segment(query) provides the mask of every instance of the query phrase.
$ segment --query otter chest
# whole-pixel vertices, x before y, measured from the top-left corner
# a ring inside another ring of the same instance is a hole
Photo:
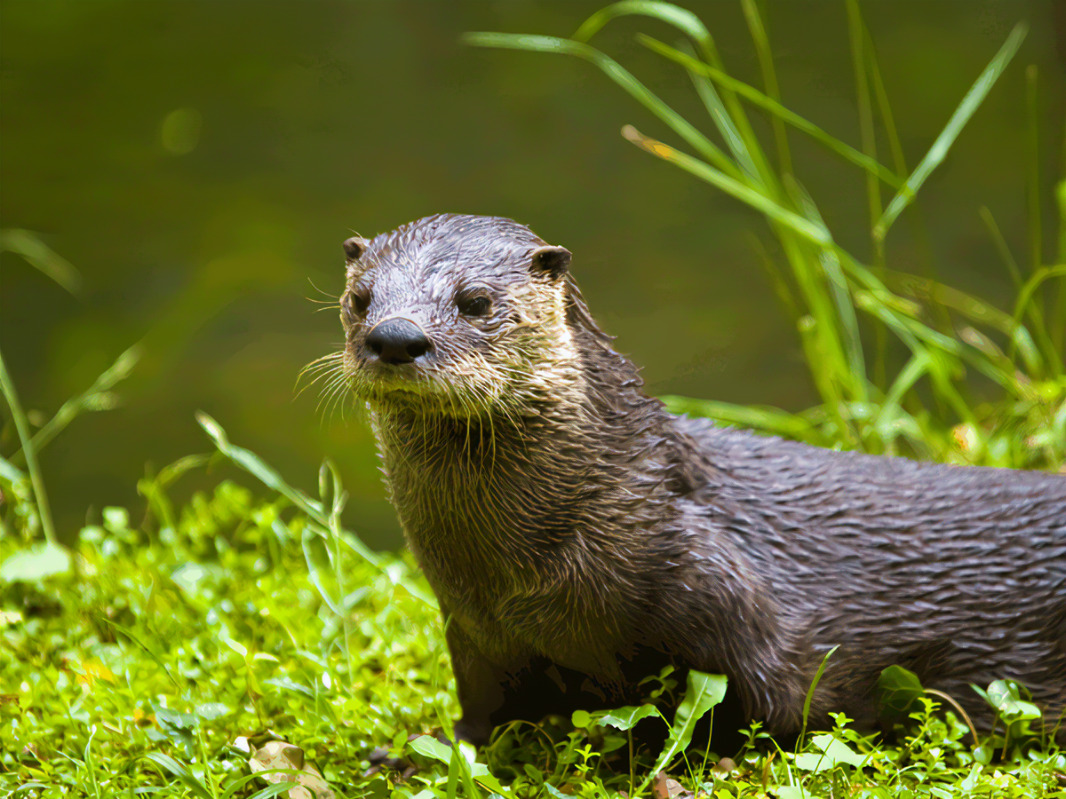
[[[533,655],[544,656],[559,664],[607,679],[615,679],[618,667],[615,655],[619,642],[630,638],[630,632],[620,626],[631,616],[623,606],[629,599],[614,592],[609,585],[595,584],[587,577],[597,571],[575,569],[565,555],[550,556],[541,550],[536,558],[519,546],[507,547],[506,542],[521,531],[502,522],[488,531],[478,526],[477,514],[442,517],[439,507],[436,515],[402,519],[408,541],[451,623],[459,625],[489,659],[502,664]]]

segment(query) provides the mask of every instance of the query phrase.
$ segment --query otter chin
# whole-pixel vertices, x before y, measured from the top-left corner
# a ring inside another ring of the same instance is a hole
[[[883,668],[898,664],[916,673],[925,687],[948,693],[980,727],[992,724],[991,712],[971,686],[1009,677],[1029,688],[1051,731],[1066,709],[1066,479],[1056,475],[974,467],[955,467],[821,449],[674,415],[644,393],[638,371],[595,323],[571,274],[571,254],[509,219],[445,214],[421,219],[369,240],[355,237],[344,242],[348,281],[341,301],[343,386],[368,406],[391,499],[411,547],[440,602],[462,710],[456,736],[482,744],[497,724],[575,709],[636,701],[640,680],[666,666],[726,674],[746,719],[759,719],[777,736],[800,731],[806,694],[824,657],[836,646],[813,695],[810,717],[814,725],[840,710],[868,729],[877,724],[876,682]]]

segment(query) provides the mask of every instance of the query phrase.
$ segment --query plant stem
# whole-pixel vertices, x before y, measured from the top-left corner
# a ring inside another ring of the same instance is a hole
[[[8,373],[1,354],[0,355],[0,389],[9,407],[23,451],[33,490],[43,531],[49,544],[59,545],[51,514],[46,490],[34,447],[32,444],[28,421],[19,401],[15,387]]]

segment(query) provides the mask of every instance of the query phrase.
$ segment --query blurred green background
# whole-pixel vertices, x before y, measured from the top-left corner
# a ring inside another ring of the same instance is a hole
[[[49,412],[85,387],[129,345],[142,339],[146,353],[134,376],[120,386],[121,408],[80,418],[41,454],[59,530],[68,535],[107,504],[136,505],[135,480],[180,456],[210,449],[192,414],[205,409],[225,426],[233,440],[259,452],[295,483],[312,489],[323,455],[339,462],[351,496],[346,521],[375,546],[397,546],[400,534],[380,484],[370,434],[357,417],[322,419],[314,390],[293,398],[300,367],[340,344],[339,322],[306,299],[339,294],[344,274],[340,242],[354,231],[369,236],[431,212],[454,211],[511,216],[575,253],[574,269],[600,322],[643,368],[650,390],[801,409],[816,400],[792,329],[762,271],[754,239],[768,240],[761,217],[621,140],[619,127],[629,121],[649,135],[676,140],[589,65],[572,59],[465,48],[457,40],[465,30],[492,30],[568,35],[603,2],[319,2],[285,1],[5,0],[0,7],[0,226],[32,230],[83,273],[84,290],[73,298],[10,252],[0,257],[0,344],[25,406]],[[1047,230],[1055,224],[1052,188],[1062,173],[1066,54],[1066,3],[1032,1],[882,2],[863,2],[910,167],[924,154],[971,83],[1020,19],[1032,26],[1021,52],[888,241],[889,266],[942,279],[1009,309],[1015,289],[977,213],[988,206],[1020,261],[1027,249],[1025,66],[1039,68],[1041,205]],[[767,2],[764,6],[786,105],[848,142],[859,145],[859,126],[843,2]],[[861,255],[869,253],[863,175],[794,134],[798,175],[817,200],[841,243]],[[633,42],[637,29],[674,41],[671,28],[627,19],[609,27],[596,42],[683,111],[700,116],[686,77]],[[759,85],[758,66],[738,2],[688,2],[710,28],[733,75]],[[13,429],[5,423],[3,452],[13,452]]]

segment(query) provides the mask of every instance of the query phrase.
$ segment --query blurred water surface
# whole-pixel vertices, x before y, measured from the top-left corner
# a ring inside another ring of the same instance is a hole
[[[399,534],[381,487],[369,432],[356,418],[321,418],[313,391],[293,399],[300,367],[342,339],[335,312],[317,313],[311,299],[339,293],[344,269],[340,242],[354,230],[369,236],[428,213],[455,211],[512,216],[575,252],[574,269],[599,320],[642,366],[651,390],[800,409],[815,400],[794,335],[762,271],[753,239],[769,241],[759,216],[624,142],[617,132],[628,121],[654,137],[674,138],[588,64],[559,57],[463,48],[457,38],[470,29],[567,35],[602,2],[560,2],[237,2],[113,0],[6,0],[0,7],[0,225],[33,230],[84,274],[84,292],[73,298],[9,253],[0,258],[0,343],[27,407],[49,410],[85,387],[128,345],[144,339],[145,360],[123,388],[121,409],[80,419],[44,452],[43,465],[60,525],[68,534],[105,504],[136,504],[135,482],[145,471],[209,446],[192,415],[201,408],[223,423],[233,439],[260,452],[294,482],[311,489],[324,454],[340,463],[351,495],[347,521],[376,546],[395,546]],[[1026,259],[1025,65],[1036,64],[1040,75],[1041,183],[1045,229],[1055,222],[1050,188],[1062,171],[1064,5],[1034,0],[936,2],[863,2],[910,167],[925,152],[964,93],[1019,19],[1032,25],[1021,53],[888,242],[889,265],[939,277],[1009,308],[1014,290],[977,213],[988,205],[1020,261]],[[843,3],[774,2],[764,4],[785,104],[857,147],[859,127]],[[797,173],[819,203],[838,239],[862,258],[869,255],[862,176],[795,134]],[[673,42],[671,28],[628,19],[610,26],[598,42],[685,113],[700,114],[685,77],[633,42],[638,29]],[[688,3],[710,27],[732,73],[758,84],[758,67],[738,2]]]

